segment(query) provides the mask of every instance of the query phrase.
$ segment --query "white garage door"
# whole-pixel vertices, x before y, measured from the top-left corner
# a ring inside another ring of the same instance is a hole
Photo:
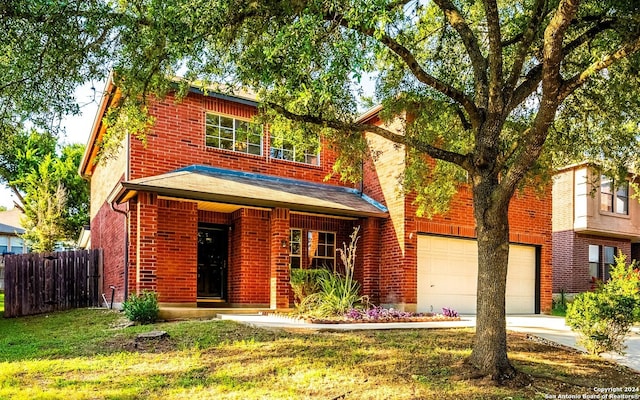
[[[417,276],[418,300],[417,309],[421,312],[440,312],[443,307],[452,308],[460,313],[473,314],[476,310],[477,266],[477,244],[475,240],[470,240],[424,235],[418,235],[418,267]],[[535,273],[536,257],[535,246],[511,245],[510,249],[506,297],[506,312],[510,314],[529,313],[535,313]]]

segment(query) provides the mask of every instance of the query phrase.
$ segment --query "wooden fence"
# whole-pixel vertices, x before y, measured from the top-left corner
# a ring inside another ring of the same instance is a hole
[[[5,256],[5,306],[4,317],[15,317],[83,307],[99,306],[99,277],[102,270],[102,249],[50,253],[9,255]]]

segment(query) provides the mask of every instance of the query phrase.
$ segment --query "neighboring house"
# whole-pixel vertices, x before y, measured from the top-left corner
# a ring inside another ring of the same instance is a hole
[[[452,307],[461,312],[474,312],[476,263],[475,232],[469,190],[462,186],[449,214],[430,219],[416,218],[412,197],[399,194],[396,186],[405,162],[404,150],[372,135],[370,145],[384,152],[373,162],[369,162],[361,185],[347,186],[330,174],[336,155],[322,140],[320,150],[300,152],[282,136],[250,121],[257,111],[255,98],[245,94],[227,95],[193,90],[179,103],[170,96],[149,106],[149,112],[156,120],[145,145],[135,138],[125,138],[120,154],[105,161],[96,162],[105,128],[101,121],[108,106],[118,99],[118,90],[109,82],[79,172],[91,182],[91,246],[104,249],[104,288],[116,286],[116,302],[124,301],[125,293],[155,290],[162,305],[289,308],[293,302],[289,283],[289,268],[331,266],[341,263],[335,249],[348,241],[354,227],[361,226],[355,275],[363,289],[373,302],[411,310],[439,312],[441,307]],[[513,243],[507,294],[507,311],[514,314],[547,311],[551,308],[551,194],[538,198],[528,193],[514,198],[511,209],[511,238]],[[375,109],[361,118],[361,123],[376,123],[377,114]]]
[[[4,290],[4,254],[17,254],[26,253],[27,249],[22,238],[18,236],[24,233],[20,220],[23,214],[19,209],[14,208],[14,209],[7,211],[0,211],[0,290]]]
[[[627,256],[627,261],[640,258],[640,203],[633,199],[635,194],[627,182],[614,182],[609,178],[601,176],[595,169],[585,163],[564,168],[555,174],[553,185],[553,292],[572,294],[591,290],[597,285],[597,281],[606,281],[609,277],[609,269],[614,262],[614,256],[621,252]]]
[[[21,235],[25,232],[20,220],[23,214],[19,209],[15,208],[7,211],[0,211],[0,255],[8,253],[17,254],[26,253],[27,249],[22,238],[18,236]]]

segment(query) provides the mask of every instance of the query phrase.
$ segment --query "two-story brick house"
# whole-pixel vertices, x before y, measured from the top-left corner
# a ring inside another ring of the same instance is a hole
[[[144,146],[138,139],[126,138],[118,156],[96,163],[100,141],[105,129],[101,121],[107,108],[118,96],[117,89],[110,82],[95,121],[80,172],[91,181],[91,246],[104,248],[104,287],[116,286],[116,301],[123,301],[125,294],[149,289],[157,292],[162,305],[289,308],[292,299],[288,282],[289,268],[329,266],[341,263],[335,253],[356,226],[361,226],[355,277],[374,302],[414,310],[427,311],[445,306],[468,312],[475,311],[475,279],[476,257],[470,193],[462,187],[449,214],[429,220],[416,217],[412,197],[399,194],[396,186],[405,162],[404,150],[372,135],[370,144],[382,153],[376,160],[367,162],[362,183],[350,187],[330,174],[337,154],[321,139],[318,151],[299,151],[276,132],[250,121],[257,111],[255,98],[245,95],[205,94],[195,89],[177,104],[172,96],[152,104],[150,114],[156,119]],[[513,199],[511,210],[512,265],[506,302],[508,312],[535,312],[551,309],[550,196],[539,198],[529,194]],[[361,123],[378,123],[376,109],[360,118]]]
[[[597,282],[608,279],[610,265],[614,263],[614,256],[621,252],[627,256],[627,260],[640,259],[640,203],[634,200],[633,188],[626,182],[615,182],[611,179],[600,175],[596,169],[585,163],[564,168],[555,173],[553,184],[553,217],[552,221],[553,239],[553,292],[557,294],[563,291],[569,295],[593,289]]]

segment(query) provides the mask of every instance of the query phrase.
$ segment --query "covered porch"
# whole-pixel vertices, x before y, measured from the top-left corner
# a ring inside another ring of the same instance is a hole
[[[361,226],[360,255],[356,275],[366,294],[375,295],[379,260],[375,253],[379,238],[379,220],[388,216],[385,208],[354,189],[258,174],[194,165],[165,174],[121,183],[111,194],[111,200],[116,203],[129,202],[129,267],[127,273],[130,294],[147,290],[157,292],[163,309],[197,309],[196,314],[219,313],[224,309],[260,311],[265,310],[288,310],[292,302],[289,280],[290,268],[332,266],[339,262],[335,249],[347,240],[354,227]]]

